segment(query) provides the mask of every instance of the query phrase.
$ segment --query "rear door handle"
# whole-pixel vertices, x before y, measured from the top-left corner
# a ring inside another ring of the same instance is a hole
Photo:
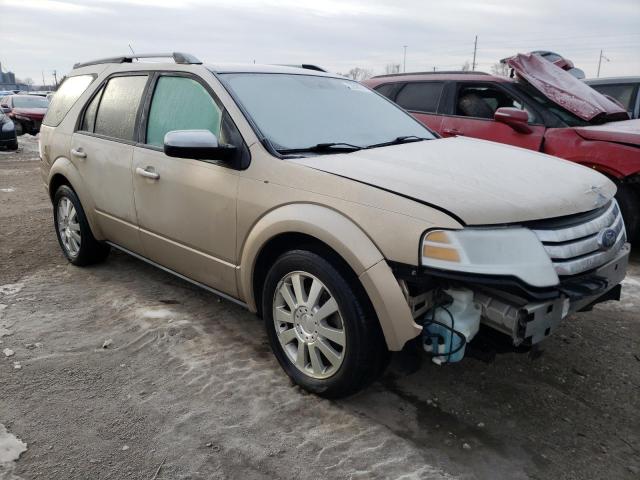
[[[77,149],[71,149],[71,151],[70,151],[73,156],[80,158],[86,158],[87,156],[86,152],[83,151],[82,147],[78,147]]]
[[[136,169],[136,173],[141,176],[147,178],[156,180],[160,178],[160,174],[154,171],[153,172],[153,167],[149,166],[148,166],[144,169],[138,166]]]
[[[443,133],[448,135],[455,136],[464,136],[464,133],[454,128],[450,129],[443,129]]]

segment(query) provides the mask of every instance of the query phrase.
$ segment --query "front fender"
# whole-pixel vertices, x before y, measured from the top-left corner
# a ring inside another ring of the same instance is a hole
[[[255,224],[248,235],[242,249],[240,266],[238,274],[239,291],[251,310],[256,311],[256,300],[254,296],[253,283],[256,261],[260,252],[270,239],[285,233],[302,233],[322,241],[338,253],[358,276],[375,310],[388,346],[389,350],[400,350],[406,342],[421,333],[421,327],[415,324],[409,307],[398,283],[380,251],[369,237],[355,224],[349,219],[335,210],[313,204],[289,204],[270,211]]]
[[[74,164],[67,157],[58,157],[52,165],[48,173],[47,184],[51,198],[56,194],[51,188],[52,183],[57,174],[65,178],[77,195],[81,203],[92,232],[95,238],[102,241],[104,237],[94,217],[95,205],[92,196],[85,187],[78,170]]]

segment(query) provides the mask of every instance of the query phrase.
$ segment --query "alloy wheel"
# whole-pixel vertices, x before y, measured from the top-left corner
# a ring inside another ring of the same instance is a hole
[[[273,318],[276,335],[285,353],[296,368],[306,375],[318,379],[325,379],[335,374],[343,363],[346,349],[346,333],[344,323],[336,301],[327,287],[316,277],[307,272],[297,271],[286,274],[279,282],[274,293]]]
[[[64,248],[71,257],[76,257],[79,253],[81,245],[81,236],[80,227],[76,210],[69,198],[65,196],[59,200],[57,210],[57,219],[59,235]]]

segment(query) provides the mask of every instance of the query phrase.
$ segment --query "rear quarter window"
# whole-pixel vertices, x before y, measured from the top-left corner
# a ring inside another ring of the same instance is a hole
[[[77,75],[79,76],[68,77],[57,90],[52,99],[42,124],[54,127],[59,125],[69,111],[78,99],[95,79],[95,75]]]
[[[431,113],[436,113],[440,99],[444,86],[444,82],[418,82],[414,83],[407,83],[397,95],[395,102],[406,110],[413,111]]]

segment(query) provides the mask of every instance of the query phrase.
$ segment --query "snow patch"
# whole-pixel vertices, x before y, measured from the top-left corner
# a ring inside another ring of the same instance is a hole
[[[7,188],[0,188],[0,192],[6,193],[10,193],[15,191],[15,188],[11,187]]]
[[[174,312],[168,309],[161,308],[159,309],[140,309],[139,311],[140,315],[144,318],[151,319],[163,319],[168,318],[174,315]]]
[[[0,288],[0,295],[5,295],[7,296],[14,295],[20,292],[24,287],[24,283],[15,283],[13,284],[9,284],[1,285]]]
[[[19,439],[15,436],[7,431],[4,425],[0,424],[0,466],[11,466],[7,464],[17,461],[21,454],[27,450],[27,444]]]

